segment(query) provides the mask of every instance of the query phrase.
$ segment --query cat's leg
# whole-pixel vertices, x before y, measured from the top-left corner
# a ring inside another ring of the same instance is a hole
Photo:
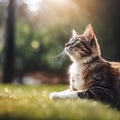
[[[65,98],[71,99],[75,99],[79,98],[84,99],[91,99],[98,100],[102,101],[100,100],[104,101],[111,102],[113,98],[113,94],[111,90],[110,92],[110,90],[106,88],[105,90],[103,89],[99,90],[101,89],[92,89],[85,91],[72,91],[70,90],[58,92],[54,92],[50,94],[50,99],[67,99]]]
[[[77,91],[72,91],[68,89],[68,90],[63,91],[59,92],[52,92],[50,95],[50,99],[68,99],[66,98],[70,99],[74,99],[79,98]]]
[[[102,88],[101,89],[99,88],[100,89],[95,88],[93,89],[92,89],[85,91],[81,92],[77,92],[77,93],[79,97],[79,98],[86,99],[92,99],[106,102],[111,102],[113,99],[113,93],[110,89],[104,88],[106,89]]]

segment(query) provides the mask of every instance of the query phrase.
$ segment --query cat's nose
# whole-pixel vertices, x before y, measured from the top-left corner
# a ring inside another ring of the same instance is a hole
[[[70,46],[70,43],[66,43],[65,46],[66,47]]]

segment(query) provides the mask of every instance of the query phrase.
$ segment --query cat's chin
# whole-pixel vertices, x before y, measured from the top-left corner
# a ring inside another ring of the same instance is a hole
[[[72,51],[67,50],[67,48],[65,48],[65,50],[66,54],[70,57],[71,61],[76,62],[80,61],[81,57],[80,59],[80,55],[75,55],[75,52],[73,55]],[[79,56],[79,57],[78,58],[78,56]]]
[[[68,55],[70,51],[69,48],[65,48],[65,51]]]

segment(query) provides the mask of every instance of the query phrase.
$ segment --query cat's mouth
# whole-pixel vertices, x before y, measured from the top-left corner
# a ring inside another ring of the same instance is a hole
[[[66,55],[67,53],[69,55],[70,54],[70,50],[66,47],[65,48]]]
[[[66,51],[68,52],[72,51],[72,49],[69,45],[69,47],[65,47]]]

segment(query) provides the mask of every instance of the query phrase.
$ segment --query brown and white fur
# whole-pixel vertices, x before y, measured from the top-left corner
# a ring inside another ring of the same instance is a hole
[[[58,92],[52,92],[50,95],[50,99],[67,99],[65,98],[75,99],[79,98],[84,99],[92,99],[101,101],[109,103],[115,103],[118,105],[120,105],[120,62],[109,62],[105,60],[101,57],[101,54],[99,46],[95,35],[93,29],[91,25],[89,24],[82,35],[77,34],[75,30],[73,30],[72,35],[72,36],[69,41],[65,46],[65,51],[68,56],[69,56],[73,63],[70,65],[69,72],[70,77],[69,80],[70,85],[68,89],[64,91]]]

